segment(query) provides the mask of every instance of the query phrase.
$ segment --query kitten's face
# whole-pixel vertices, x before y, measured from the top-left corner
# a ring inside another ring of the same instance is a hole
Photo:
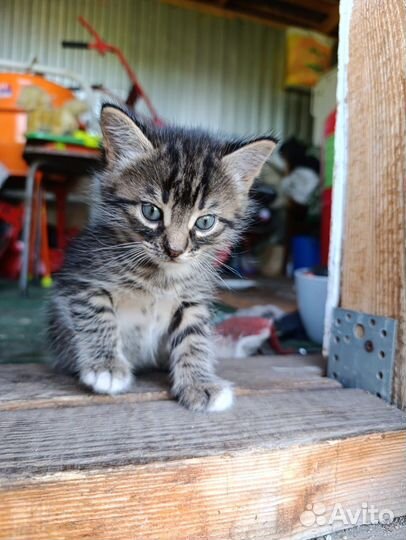
[[[201,133],[170,128],[140,128],[124,113],[115,107],[105,106],[102,113],[102,123],[108,166],[104,176],[102,188],[104,219],[108,219],[109,213],[114,226],[122,231],[125,242],[139,242],[140,254],[171,272],[195,261],[214,263],[218,253],[225,250],[235,238],[242,226],[248,200],[249,187],[275,145],[271,140],[263,139],[243,145],[239,143],[226,144]]]

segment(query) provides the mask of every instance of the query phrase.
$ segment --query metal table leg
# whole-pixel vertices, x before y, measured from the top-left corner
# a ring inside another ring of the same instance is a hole
[[[25,202],[24,229],[23,227],[23,246],[22,263],[19,282],[20,289],[23,294],[27,294],[28,290],[28,274],[29,268],[30,246],[33,199],[34,186],[36,173],[41,165],[41,162],[34,162],[30,167],[26,179]]]

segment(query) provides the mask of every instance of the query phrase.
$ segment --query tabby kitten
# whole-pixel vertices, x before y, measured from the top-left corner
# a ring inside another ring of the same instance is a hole
[[[115,105],[104,105],[101,118],[107,166],[98,178],[89,225],[68,249],[65,265],[56,280],[49,308],[49,343],[55,365],[79,376],[80,381],[98,393],[114,394],[128,390],[137,369],[152,366],[169,370],[173,393],[183,405],[193,410],[222,411],[231,405],[233,396],[230,384],[216,376],[214,370],[215,353],[208,305],[216,279],[216,262],[219,254],[235,241],[242,226],[248,203],[248,190],[275,145],[274,139],[267,137],[249,140],[226,142],[199,131],[169,127],[159,128],[143,125]]]

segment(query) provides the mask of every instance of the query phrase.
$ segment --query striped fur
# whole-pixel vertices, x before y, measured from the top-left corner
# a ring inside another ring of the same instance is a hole
[[[174,128],[156,128],[141,124],[115,106],[104,106],[101,119],[106,153],[106,168],[96,179],[90,223],[68,250],[64,266],[56,281],[49,307],[48,335],[53,362],[57,368],[76,374],[82,382],[97,392],[113,394],[127,390],[137,369],[152,366],[169,370],[174,394],[182,404],[194,410],[222,410],[232,403],[232,392],[228,383],[217,378],[214,371],[214,352],[208,306],[216,279],[216,262],[219,254],[235,241],[243,226],[248,204],[248,192],[252,182],[274,145],[273,139],[268,137],[250,140],[226,142],[199,131]],[[148,221],[141,208],[146,202],[160,209],[161,219],[156,222]],[[206,231],[198,230],[196,219],[208,215],[216,217],[213,229]]]

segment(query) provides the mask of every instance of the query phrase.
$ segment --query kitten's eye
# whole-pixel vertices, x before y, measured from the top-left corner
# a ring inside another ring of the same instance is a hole
[[[162,219],[162,211],[157,207],[150,203],[143,203],[141,208],[144,216],[147,220],[154,222],[156,222]]]
[[[206,231],[212,229],[215,223],[216,219],[217,218],[213,215],[207,215],[200,217],[196,220],[195,225],[195,227],[199,229],[199,230]]]

